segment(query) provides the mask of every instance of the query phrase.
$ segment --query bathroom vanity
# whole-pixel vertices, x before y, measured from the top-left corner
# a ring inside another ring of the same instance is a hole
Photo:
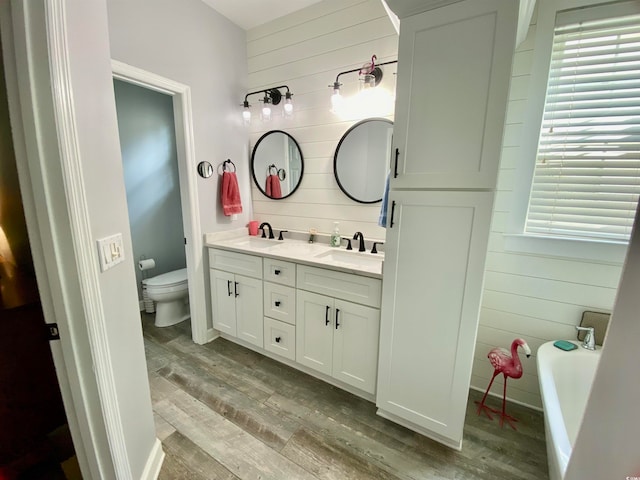
[[[269,240],[245,236],[222,240],[207,240],[210,273],[213,326],[225,338],[296,368],[369,400],[374,400],[376,391],[382,279],[383,254],[352,252],[319,243],[310,244],[299,240]]]

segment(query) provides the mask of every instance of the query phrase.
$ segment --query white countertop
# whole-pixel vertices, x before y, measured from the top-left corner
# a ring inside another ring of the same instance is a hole
[[[384,253],[372,254],[368,252],[349,251],[344,248],[331,247],[323,243],[309,243],[301,240],[287,239],[282,241],[265,239],[255,236],[249,236],[245,234],[238,236],[225,236],[205,235],[205,246],[283,260],[371,277],[381,279],[384,260]]]

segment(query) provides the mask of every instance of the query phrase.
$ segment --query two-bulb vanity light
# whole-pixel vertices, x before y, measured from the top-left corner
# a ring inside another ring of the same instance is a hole
[[[341,94],[341,89],[342,84],[339,80],[342,75],[359,72],[359,84],[360,96],[367,96],[381,81],[383,77],[383,72],[380,66],[397,63],[397,60],[376,64],[377,57],[373,55],[370,62],[361,67],[341,72],[337,75],[333,84],[328,86],[332,88],[331,103],[331,112],[338,114],[343,114],[346,102],[344,97]],[[363,97],[361,101],[355,103],[367,103],[370,99],[365,100]],[[358,113],[352,112],[357,116]],[[368,105],[374,107],[376,105]]]
[[[280,104],[283,96],[279,89],[287,89],[284,94],[283,113],[283,117],[291,117],[293,113],[292,93],[290,91],[288,86],[284,85],[267,89],[251,92],[246,95],[243,104],[243,120],[245,125],[249,124],[251,120],[251,106],[248,101],[249,95],[264,94],[263,98],[259,101],[263,103],[261,111],[261,119],[265,122],[270,121],[272,117],[272,107]]]

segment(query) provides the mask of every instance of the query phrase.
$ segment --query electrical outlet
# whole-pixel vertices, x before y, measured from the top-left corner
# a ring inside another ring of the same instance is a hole
[[[97,240],[98,252],[101,271],[103,272],[124,261],[124,252],[122,234],[119,233]]]

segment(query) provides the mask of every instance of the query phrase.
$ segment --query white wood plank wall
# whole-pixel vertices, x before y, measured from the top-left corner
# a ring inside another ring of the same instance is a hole
[[[253,29],[247,32],[248,72],[249,91],[287,84],[292,91],[295,110],[293,118],[285,119],[276,115],[279,106],[274,108],[274,119],[268,123],[262,123],[259,117],[259,96],[251,96],[249,100],[253,107],[250,131],[250,150],[264,133],[270,130],[282,130],[293,136],[300,145],[304,159],[304,174],[300,188],[288,199],[272,200],[262,195],[252,182],[252,200],[254,216],[257,220],[270,222],[274,228],[303,231],[313,227],[324,233],[332,232],[334,221],[339,221],[341,233],[345,236],[361,230],[367,239],[385,239],[385,230],[377,226],[380,204],[364,205],[349,199],[339,188],[333,174],[334,151],[341,137],[358,120],[342,121],[329,111],[331,91],[329,87],[339,72],[360,67],[375,53],[379,62],[396,60],[398,37],[379,0],[324,0],[324,1]],[[381,86],[395,90],[395,65],[384,66],[384,76]],[[342,76],[343,89],[347,94],[355,91],[358,77],[356,73]]]
[[[252,186],[254,216],[261,221],[268,221],[276,228],[307,231],[311,226],[330,233],[333,221],[339,221],[342,234],[347,235],[360,229],[367,238],[384,239],[384,230],[376,225],[380,205],[366,206],[352,201],[340,191],[333,176],[333,153],[342,135],[354,122],[341,122],[329,112],[331,91],[328,87],[340,71],[356,68],[375,53],[380,62],[397,59],[397,36],[378,0],[326,0],[312,6],[251,30],[247,33],[249,73],[249,89],[254,90],[287,83],[294,93],[295,115],[291,120],[276,118],[265,126],[258,118],[256,109],[250,132],[250,147],[268,130],[281,129],[291,134],[300,143],[305,161],[305,172],[301,187],[291,198],[278,201],[269,200]],[[521,379],[509,382],[508,395],[511,399],[537,408],[541,407],[536,366],[536,351],[541,344],[549,340],[575,338],[574,326],[578,324],[583,310],[611,311],[621,272],[621,265],[580,261],[557,257],[521,254],[505,251],[504,235],[512,201],[516,164],[520,158],[520,139],[533,60],[533,49],[536,26],[535,17],[526,40],[519,48],[515,56],[497,194],[487,260],[485,284],[471,385],[484,391],[493,371],[485,355],[495,346],[509,347],[514,338],[523,337],[532,348],[532,358],[523,360],[524,374]],[[492,392],[501,395],[502,385],[500,377],[494,384]],[[396,71],[385,69],[385,81]],[[353,87],[345,76],[345,90]],[[257,97],[251,97],[253,104],[258,106]]]
[[[508,381],[507,395],[512,399],[541,409],[536,362],[536,353],[539,346],[549,340],[577,338],[574,326],[579,324],[583,310],[611,311],[621,272],[621,266],[595,262],[591,263],[558,257],[520,254],[506,251],[504,247],[504,234],[512,203],[516,163],[523,157],[520,153],[520,135],[522,130],[533,60],[533,52],[536,29],[535,17],[526,40],[518,48],[514,60],[509,104],[489,249],[486,265],[485,283],[472,377],[472,386],[482,390],[486,388],[493,372],[486,355],[495,346],[509,347],[514,338],[521,337],[527,341],[533,354],[529,359],[523,358],[524,375],[521,379]],[[502,396],[502,376],[498,376],[491,392]]]

